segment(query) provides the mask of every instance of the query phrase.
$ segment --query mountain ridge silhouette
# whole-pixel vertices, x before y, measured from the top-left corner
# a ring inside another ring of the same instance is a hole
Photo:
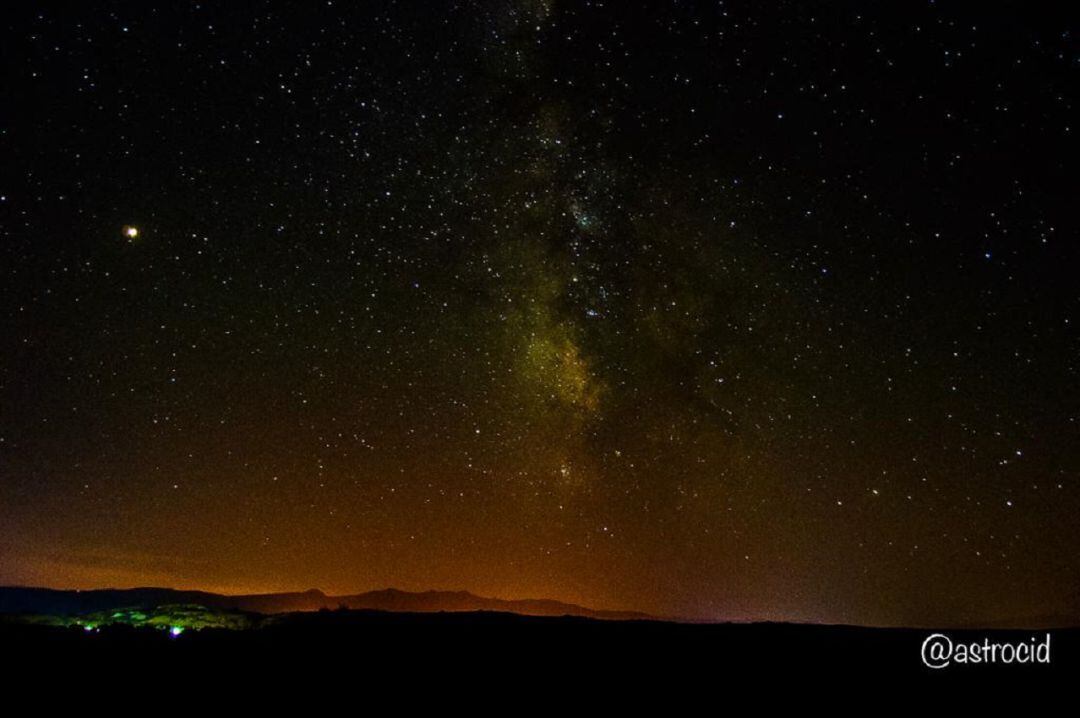
[[[388,588],[353,594],[331,595],[314,588],[303,591],[256,594],[225,594],[202,591],[153,587],[88,589],[59,589],[18,586],[0,586],[0,613],[71,615],[121,608],[151,609],[165,605],[190,604],[214,609],[244,611],[261,614],[274,614],[339,609],[426,613],[483,611],[512,613],[530,616],[573,616],[611,620],[670,620],[642,612],[596,609],[551,599],[502,599],[479,596],[464,590],[431,590],[414,592]]]

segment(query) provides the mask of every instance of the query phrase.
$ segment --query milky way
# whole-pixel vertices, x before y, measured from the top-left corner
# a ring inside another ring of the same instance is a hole
[[[1075,613],[1080,591],[1078,389],[1076,106],[1080,58],[1073,20],[1026,15],[1022,4],[979,9],[946,3],[625,3],[621,2],[110,3],[107,8],[14,8],[4,16],[0,202],[0,582],[72,587],[163,585],[223,590],[448,588],[507,598],[544,597],[681,616],[929,624]]]

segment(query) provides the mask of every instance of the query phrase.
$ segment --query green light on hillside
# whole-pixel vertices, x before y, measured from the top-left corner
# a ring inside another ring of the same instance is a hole
[[[169,631],[171,636],[176,637],[182,634],[184,630],[184,628],[180,626],[172,626]]]

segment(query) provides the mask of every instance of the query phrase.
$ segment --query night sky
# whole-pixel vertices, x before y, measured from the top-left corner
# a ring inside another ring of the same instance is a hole
[[[392,2],[15,3],[5,8],[0,51],[0,583],[74,587],[158,585],[226,591],[456,589],[505,598],[538,597],[718,620],[747,618],[918,625],[1080,614],[1080,245],[1077,234],[1080,50],[1075,19],[1031,14],[1029,4],[666,2]]]

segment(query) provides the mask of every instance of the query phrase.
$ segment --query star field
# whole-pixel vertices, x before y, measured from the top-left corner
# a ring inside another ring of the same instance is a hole
[[[1075,22],[1010,4],[980,9],[952,3],[644,3],[477,0],[433,3],[122,3],[60,9],[21,3],[4,13],[0,202],[0,582],[72,587],[163,585],[231,591],[459,588],[506,598],[536,597],[718,620],[747,618],[919,625],[1075,613],[1080,577],[1075,513],[1080,506],[1076,196],[1078,50]]]

